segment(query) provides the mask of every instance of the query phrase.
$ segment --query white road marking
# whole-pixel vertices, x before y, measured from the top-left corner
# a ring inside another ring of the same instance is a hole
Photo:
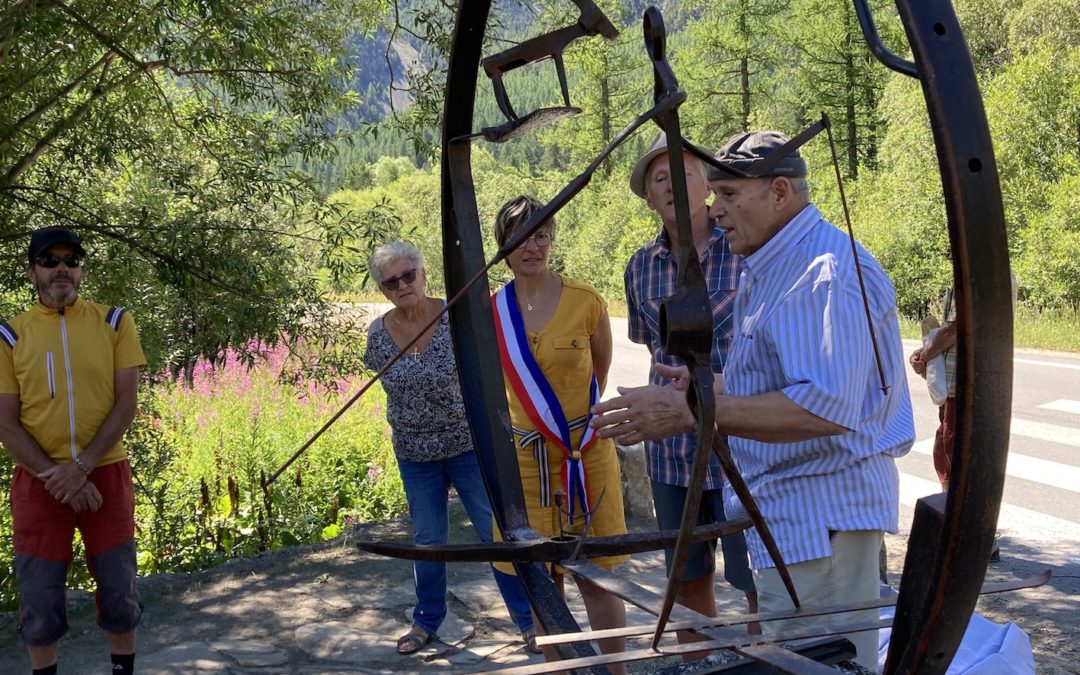
[[[1009,452],[1007,464],[1007,476],[1039,483],[1072,492],[1080,492],[1080,468],[1073,466],[1029,456],[1015,452]],[[915,443],[912,449],[915,452],[926,455],[932,455],[934,441],[932,438]]]
[[[1014,358],[1014,363],[1029,365],[1048,367],[1077,370],[1080,370],[1080,364],[1070,364],[1022,358]]]
[[[1074,556],[1080,544],[1080,524],[1007,503],[1001,503],[998,522],[999,530],[1026,541],[1054,541],[1067,544],[1061,548]],[[900,472],[900,504],[909,507],[914,507],[917,499],[941,491],[938,482],[923,479]]]
[[[1011,434],[1043,441],[1080,447],[1080,429],[1064,426],[1034,421],[1013,417],[1011,423]]]
[[[1067,399],[1059,399],[1039,406],[1037,407],[1044,409],[1072,414],[1080,415],[1080,401]]]

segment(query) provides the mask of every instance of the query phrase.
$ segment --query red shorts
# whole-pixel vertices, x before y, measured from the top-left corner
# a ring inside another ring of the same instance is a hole
[[[939,407],[939,415],[940,425],[935,435],[935,442],[933,450],[933,461],[936,472],[944,490],[947,486],[951,475],[952,453],[955,442],[957,420],[956,397],[949,397],[943,405]]]
[[[80,530],[86,549],[87,560],[134,538],[134,495],[129,461],[125,460],[95,468],[89,479],[102,495],[102,506],[98,511],[77,513],[68,505],[62,504],[46,491],[44,483],[22,467],[17,467],[13,479],[11,494],[15,553],[41,559],[70,563],[73,556],[73,537],[76,526]]]
[[[137,569],[134,541],[134,494],[129,461],[125,460],[93,469],[89,479],[102,494],[102,506],[95,512],[76,512],[50,495],[41,480],[20,466],[15,469],[11,493],[16,570],[20,595],[20,634],[28,645],[48,645],[59,639],[68,629],[65,596],[65,581],[68,567],[73,557],[73,540],[76,526],[81,533],[89,569],[97,584],[98,625],[110,633],[124,633],[134,629],[141,614],[135,583]]]

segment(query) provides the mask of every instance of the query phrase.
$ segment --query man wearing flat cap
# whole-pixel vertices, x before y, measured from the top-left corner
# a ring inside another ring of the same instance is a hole
[[[654,366],[682,366],[682,360],[662,352],[658,307],[677,287],[677,228],[666,138],[662,133],[635,165],[630,180],[631,189],[660,217],[661,227],[658,235],[631,256],[624,277],[628,311],[629,338],[648,347]],[[714,372],[720,372],[727,357],[732,328],[731,314],[738,275],[738,258],[729,251],[724,232],[708,214],[706,165],[693,155],[683,153],[693,243],[704,272],[713,308],[714,327],[712,358]],[[679,529],[697,443],[694,431],[646,441],[644,447],[659,529]],[[716,616],[714,584],[716,540],[694,544],[690,549],[679,589],[678,602],[706,616]],[[734,587],[746,593],[750,612],[757,611],[756,593],[749,568],[745,536],[740,532],[721,537],[725,578]],[[725,520],[721,469],[715,457],[711,457],[701,504],[699,525]],[[661,385],[665,380],[652,367],[649,381]],[[664,554],[669,575],[673,549],[667,549]],[[693,640],[692,633],[680,632],[679,641]]]
[[[20,596],[19,633],[27,647],[33,674],[56,674],[59,639],[68,630],[65,585],[76,527],[81,534],[88,566],[96,582],[97,622],[105,631],[112,654],[112,674],[127,675],[133,671],[135,631],[141,612],[135,584],[134,497],[130,467],[121,438],[136,414],[139,367],[146,364],[132,317],[121,308],[96,304],[80,298],[79,290],[85,271],[86,252],[78,236],[70,230],[54,227],[34,231],[29,242],[27,275],[37,291],[37,306],[0,325],[0,441],[16,462],[11,491],[15,563]]]
[[[805,163],[796,151],[774,157],[789,138],[777,132],[755,132],[734,135],[716,154],[721,164],[750,177],[714,170],[709,181],[716,198],[710,208],[731,249],[743,259],[734,311],[735,332],[716,406],[717,431],[729,435],[732,455],[763,512],[793,578],[803,607],[811,608],[878,598],[878,557],[884,531],[897,532],[899,481],[894,459],[909,452],[915,437],[892,283],[880,266],[860,245],[855,260],[848,236],[828,222],[809,200]],[[619,390],[624,396],[596,405],[594,425],[623,444],[685,432],[695,424],[679,386]],[[793,606],[756,531],[746,533],[761,608],[765,613],[789,609]],[[765,631],[772,633],[876,619],[874,611],[768,622]],[[877,669],[877,633],[872,631],[845,635],[856,644],[859,664]],[[882,388],[857,273],[860,266],[888,390]],[[736,498],[726,502],[730,517],[744,515]],[[686,376],[684,371],[660,369],[670,377]]]

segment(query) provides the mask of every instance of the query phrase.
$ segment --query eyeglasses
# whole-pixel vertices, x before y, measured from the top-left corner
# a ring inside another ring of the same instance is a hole
[[[518,248],[525,249],[531,241],[533,243],[539,248],[546,248],[550,246],[553,240],[553,235],[549,232],[539,232],[527,238],[520,243]]]
[[[380,284],[383,289],[387,291],[393,291],[398,289],[401,283],[408,285],[412,284],[416,279],[418,270],[415,268],[406,271],[398,276],[385,279]]]
[[[35,260],[36,265],[45,268],[52,269],[58,267],[62,262],[68,269],[82,268],[85,264],[85,259],[81,256],[74,254],[70,254],[65,256],[48,255],[39,257]]]

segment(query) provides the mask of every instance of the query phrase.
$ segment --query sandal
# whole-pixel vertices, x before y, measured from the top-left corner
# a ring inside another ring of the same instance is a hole
[[[397,650],[400,655],[408,655],[416,653],[426,645],[437,639],[437,635],[418,626],[413,625],[407,633],[399,638],[397,642]]]
[[[522,632],[522,637],[525,643],[525,650],[534,654],[543,654],[543,649],[537,645],[536,641],[537,635],[536,631],[534,627],[531,627]]]

